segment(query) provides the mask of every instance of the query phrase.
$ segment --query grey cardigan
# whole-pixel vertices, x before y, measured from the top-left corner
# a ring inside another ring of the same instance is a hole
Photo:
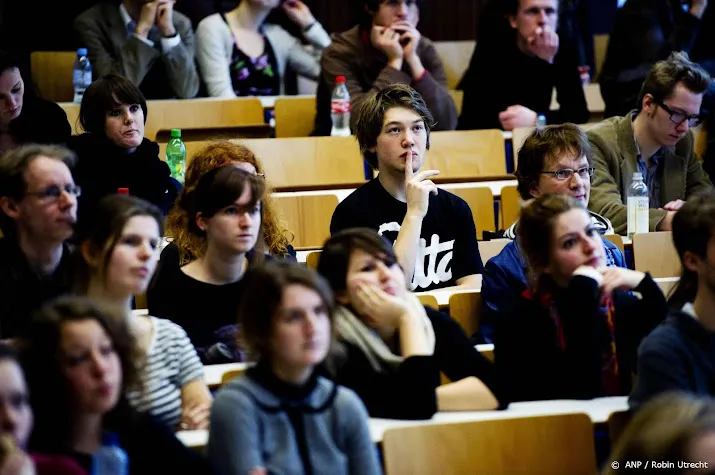
[[[199,78],[194,61],[194,35],[189,18],[176,11],[173,12],[173,24],[181,39],[180,43],[166,52],[161,51],[161,43],[158,37],[149,37],[156,44],[152,47],[133,36],[129,36],[120,14],[118,1],[105,0],[82,13],[74,20],[74,28],[88,52],[95,74],[97,78],[110,73],[115,73],[126,77],[139,87],[155,61],[163,61],[169,82],[166,87],[171,89],[173,93],[166,96],[174,95],[180,98],[193,98],[197,94],[199,87]]]
[[[213,405],[207,452],[207,456],[217,472],[226,475],[247,475],[254,467],[264,467],[268,473],[276,475],[301,475],[305,473],[305,464],[309,464],[313,475],[380,475],[381,470],[375,445],[372,443],[368,426],[368,414],[356,393],[319,376],[316,387],[299,403],[283,400],[251,377],[250,370],[219,390]]]
[[[209,95],[213,97],[236,97],[233,89],[229,69],[234,43],[234,37],[229,27],[220,14],[216,13],[207,17],[200,22],[196,30],[197,44],[197,58],[202,77],[207,87]],[[284,91],[283,78],[288,63],[297,74],[313,79],[317,79],[320,72],[320,62],[304,48],[300,41],[278,25],[270,24],[264,24],[262,29],[276,56],[278,67],[278,72],[281,79],[281,95]],[[330,36],[317,21],[304,34],[306,40],[320,51],[331,44]]]

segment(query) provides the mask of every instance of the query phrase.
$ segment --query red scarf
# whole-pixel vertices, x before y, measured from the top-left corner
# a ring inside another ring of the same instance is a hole
[[[615,325],[614,321],[615,309],[613,299],[609,296],[604,303],[606,322],[609,333],[609,344],[607,349],[603,351],[602,360],[602,383],[605,396],[615,396],[620,394],[619,372],[615,340]],[[566,339],[564,333],[561,319],[557,311],[553,296],[550,292],[543,292],[538,295],[538,304],[543,308],[548,310],[555,326],[557,343],[563,353],[566,349]],[[522,294],[523,297],[532,301],[536,301],[536,297],[530,288],[526,288]]]

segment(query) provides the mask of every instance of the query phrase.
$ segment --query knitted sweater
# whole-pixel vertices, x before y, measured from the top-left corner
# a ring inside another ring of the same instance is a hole
[[[212,409],[207,455],[217,471],[225,475],[243,475],[258,467],[264,467],[269,474],[362,475],[382,474],[377,454],[369,433],[367,412],[357,396],[350,390],[336,385],[314,373],[307,383],[300,387],[288,384],[278,379],[267,366],[260,363],[219,391]]]

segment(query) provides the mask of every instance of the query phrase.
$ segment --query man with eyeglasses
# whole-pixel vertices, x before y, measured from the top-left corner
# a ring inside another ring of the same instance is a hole
[[[585,134],[577,125],[564,124],[537,128],[528,136],[518,153],[518,164],[515,173],[518,181],[517,188],[522,200],[526,201],[546,194],[561,194],[570,196],[586,206],[589,202],[591,189],[591,176],[594,170],[591,164],[592,149]],[[485,264],[481,291],[484,305],[480,320],[480,331],[473,338],[475,343],[492,343],[494,316],[518,297],[527,287],[528,266],[521,253],[519,244],[515,239],[518,220],[505,231],[505,237],[513,240],[504,247],[500,253]],[[610,241],[603,239],[607,266],[627,267],[622,252]],[[609,220],[590,211],[592,224],[600,235],[613,234],[613,229]]]
[[[77,199],[81,191],[75,184],[70,169],[76,161],[75,155],[65,148],[56,146],[27,145],[12,150],[0,158],[0,227],[5,235],[0,241],[0,339],[15,338],[25,330],[32,313],[47,301],[70,291],[74,277],[72,247],[66,242],[72,235],[77,213]]]
[[[712,186],[695,152],[694,135],[689,129],[700,124],[702,98],[710,84],[710,77],[702,67],[690,61],[685,53],[672,53],[668,59],[654,64],[641,88],[637,109],[622,117],[611,117],[587,132],[594,150],[593,163],[595,170],[592,186],[593,192],[589,208],[611,220],[616,233],[625,235],[627,228],[627,193],[634,172],[641,172],[646,182],[650,199],[649,227],[651,231],[667,231],[672,229],[672,220],[675,213],[689,196]]]

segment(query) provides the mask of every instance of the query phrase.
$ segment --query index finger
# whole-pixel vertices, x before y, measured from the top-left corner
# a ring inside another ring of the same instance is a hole
[[[405,180],[408,181],[412,179],[414,175],[413,166],[413,154],[408,152],[407,157],[405,163]]]

